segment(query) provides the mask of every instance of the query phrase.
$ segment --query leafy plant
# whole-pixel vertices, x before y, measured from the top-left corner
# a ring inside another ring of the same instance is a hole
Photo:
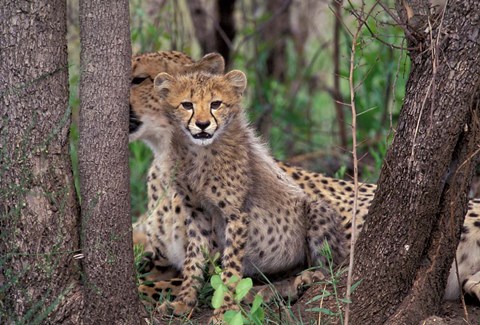
[[[323,307],[314,307],[306,309],[308,311],[322,313],[322,314],[336,318],[343,324],[344,321],[342,309],[342,305],[349,304],[352,302],[345,298],[340,296],[338,288],[339,282],[342,275],[345,271],[345,269],[336,269],[334,266],[332,253],[327,241],[325,241],[321,251],[322,256],[326,257],[326,264],[325,268],[329,275],[325,280],[323,284],[326,284],[319,295],[317,295],[308,301],[306,306],[324,299],[331,297],[335,300],[336,306],[336,311]],[[360,285],[361,281],[359,281],[352,285],[351,291],[352,292]],[[326,289],[331,288],[333,289]]]
[[[212,307],[215,309],[219,309],[223,304],[225,295],[229,292],[228,285],[233,285],[235,289],[233,298],[235,303],[239,310],[230,310],[225,313],[224,318],[225,322],[230,325],[257,324],[263,324],[265,315],[264,311],[262,307],[263,300],[261,296],[257,294],[255,297],[251,307],[248,311],[244,309],[241,304],[242,299],[248,294],[253,287],[253,282],[251,278],[246,278],[239,280],[235,275],[230,279],[228,284],[224,283],[221,278],[221,274],[216,274],[211,277],[210,282],[214,290],[214,293],[212,299]]]

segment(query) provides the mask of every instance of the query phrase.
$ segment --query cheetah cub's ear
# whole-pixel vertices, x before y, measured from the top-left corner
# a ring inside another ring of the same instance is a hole
[[[225,69],[225,63],[224,59],[220,54],[216,53],[210,53],[205,55],[202,59],[192,65],[194,71],[204,71],[211,74],[223,74]]]
[[[174,77],[165,72],[162,72],[157,75],[154,80],[154,85],[155,89],[160,97],[164,99],[168,96],[170,89],[171,86],[174,80]]]
[[[234,89],[238,96],[242,96],[247,84],[247,80],[246,76],[242,71],[238,70],[232,70],[224,76],[226,80]]]

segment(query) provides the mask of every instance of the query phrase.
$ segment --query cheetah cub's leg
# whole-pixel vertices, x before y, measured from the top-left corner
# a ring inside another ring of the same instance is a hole
[[[289,278],[264,285],[254,286],[245,297],[243,300],[244,303],[249,304],[253,303],[254,299],[257,294],[261,296],[264,302],[271,302],[279,297],[292,300],[297,300],[303,292],[303,286],[299,283],[302,281],[311,283],[311,272],[303,272],[300,276],[293,276]],[[310,282],[305,279],[303,275],[305,273],[310,277]]]
[[[183,280],[178,294],[173,302],[166,302],[160,306],[160,312],[165,313],[168,309],[172,310],[175,315],[180,315],[188,313],[196,306],[197,302],[198,290],[202,287],[204,279],[204,272],[206,265],[206,261],[204,252],[210,255],[213,254],[212,250],[213,244],[211,224],[211,219],[199,209],[192,211],[190,208],[185,222],[186,226],[186,232],[188,241],[186,247],[186,256],[182,270]]]
[[[347,253],[346,245],[339,221],[340,219],[336,211],[332,209],[323,201],[311,201],[309,200],[305,202],[305,214],[308,226],[307,231],[307,241],[308,249],[309,267],[322,266],[327,267],[327,259],[322,253],[325,240],[329,244],[333,259],[333,264],[338,265],[343,261]],[[285,298],[289,298],[293,300],[298,299],[308,285],[325,279],[325,270],[317,268],[312,270],[306,270],[297,276],[273,283],[272,285],[265,285],[253,288],[244,301],[248,303],[252,302],[256,293],[260,294],[265,301],[270,301],[278,296]]]
[[[183,279],[175,278],[179,275],[177,270],[172,266],[170,262],[161,251],[159,245],[155,249],[155,253],[148,252],[144,258],[143,263],[145,263],[140,270],[142,274],[140,277],[140,284],[138,287],[138,292],[146,297],[147,303],[157,304],[161,297],[176,296],[180,293],[180,285]]]
[[[141,282],[138,291],[150,298],[157,304],[161,296],[166,297],[167,295],[174,296],[178,296],[182,279],[178,279],[180,270],[173,260],[171,260],[168,253],[172,251],[174,247],[183,247],[186,242],[186,235],[184,227],[185,215],[178,213],[171,208],[173,203],[179,210],[183,205],[183,199],[175,193],[172,195],[166,195],[162,198],[155,197],[155,202],[149,202],[149,212],[140,220],[141,224],[139,229],[143,230],[146,234],[147,238],[147,245],[145,249],[145,254],[142,259],[142,263],[139,269]],[[183,260],[184,254],[177,251],[177,265],[179,260]]]
[[[343,262],[347,254],[346,244],[344,240],[344,235],[341,229],[340,221],[340,217],[337,212],[321,200],[307,200],[305,209],[307,218],[307,242],[309,253],[309,267],[323,266],[323,269],[317,269],[312,271],[308,270],[303,272],[294,281],[295,288],[299,288],[323,280],[326,271],[324,268],[333,267],[328,265],[327,259],[324,255],[325,242],[327,242],[332,256],[333,264],[338,265]]]
[[[145,293],[149,291],[148,289],[140,290],[143,287],[153,287],[153,283],[162,283],[179,280],[179,272],[171,263],[164,254],[164,250],[162,250],[160,244],[153,250],[156,252],[149,251],[145,252],[138,268],[140,284],[139,291]],[[172,291],[172,295],[176,295],[176,291]],[[162,287],[166,287],[163,284]]]
[[[312,266],[326,265],[326,258],[322,254],[322,250],[325,241],[328,242],[331,252],[334,264],[338,265],[343,262],[347,254],[346,243],[344,239],[344,234],[340,222],[340,215],[325,202],[321,200],[308,200],[306,203],[306,211],[308,228],[307,231],[307,242],[309,250],[311,267]]]
[[[243,260],[245,253],[245,247],[248,236],[248,215],[232,207],[226,207],[224,210],[226,216],[225,239],[225,245],[222,257],[222,265],[224,270],[221,277],[224,283],[228,288],[228,292],[225,294],[223,306],[215,311],[211,321],[216,322],[222,319],[223,314],[228,310],[235,310],[239,308],[234,301],[234,290],[236,285],[243,275]],[[233,280],[235,276],[236,281]]]
[[[182,283],[182,279],[175,278],[170,280],[160,281],[150,282],[150,281],[142,283],[138,288],[138,292],[144,295],[149,298],[147,303],[155,304],[159,301],[160,297],[174,296],[178,295],[180,291],[180,287]]]

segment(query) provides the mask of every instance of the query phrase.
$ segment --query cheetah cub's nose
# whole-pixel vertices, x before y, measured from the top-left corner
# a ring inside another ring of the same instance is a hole
[[[195,124],[195,125],[203,131],[211,124],[210,121],[203,121],[205,122],[200,121],[196,121]]]

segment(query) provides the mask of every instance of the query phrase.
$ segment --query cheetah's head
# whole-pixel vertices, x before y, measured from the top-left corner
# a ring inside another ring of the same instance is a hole
[[[234,70],[224,75],[214,75],[209,73],[199,72],[175,77],[165,73],[161,73],[156,77],[154,82],[157,93],[164,103],[169,116],[175,126],[181,129],[194,144],[202,146],[210,145],[240,110],[240,104],[243,93],[246,87],[246,77],[244,73],[238,70]]]
[[[160,105],[158,96],[153,87],[153,81],[156,75],[162,72],[166,72],[174,76],[199,71],[204,71],[213,74],[220,74],[224,72],[225,63],[223,58],[220,54],[214,53],[207,54],[200,60],[195,62],[189,57],[181,52],[169,51],[159,51],[161,52],[149,53],[132,57],[132,78],[130,90],[130,118],[129,141],[141,140],[145,141],[154,151],[162,150],[163,139],[171,128]]]

